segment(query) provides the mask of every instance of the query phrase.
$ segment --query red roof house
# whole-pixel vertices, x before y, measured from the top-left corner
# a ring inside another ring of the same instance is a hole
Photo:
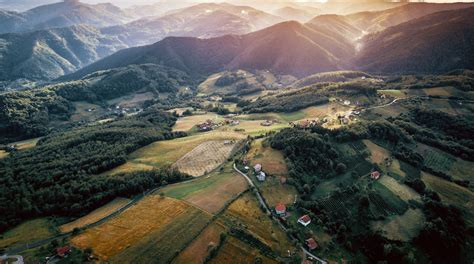
[[[276,214],[280,215],[281,216],[286,214],[286,207],[283,203],[279,203],[275,206],[275,210]]]
[[[378,180],[379,179],[381,175],[379,171],[375,171],[371,173],[371,178],[375,180]]]
[[[305,241],[306,243],[306,244],[310,250],[313,250],[317,248],[318,246],[317,242],[312,238],[310,238]]]
[[[61,257],[64,257],[70,253],[71,249],[69,246],[65,246],[63,247],[57,248],[56,251],[57,255]]]
[[[309,260],[304,260],[303,264],[313,264],[313,262]]]
[[[311,223],[311,219],[308,215],[304,215],[298,219],[298,223],[303,224],[301,225],[306,226],[310,224]]]

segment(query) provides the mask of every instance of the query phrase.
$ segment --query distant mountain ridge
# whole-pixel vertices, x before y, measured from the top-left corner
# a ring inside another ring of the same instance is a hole
[[[165,16],[151,17],[146,17],[126,24],[103,28],[102,33],[110,35],[115,35],[130,46],[149,45],[169,36],[180,36],[208,38],[232,34],[240,35],[259,30],[283,21],[283,19],[248,6],[239,6],[223,3],[218,4],[212,3],[204,3],[176,10],[170,11]]]
[[[12,33],[0,35],[0,81],[13,80],[20,78],[25,78],[33,80],[50,80],[73,72],[106,56],[127,47],[116,38],[104,37],[99,30],[91,26],[83,25],[69,27],[45,30],[23,33]]]
[[[82,76],[88,73],[109,68],[121,67],[132,64],[155,63],[179,69],[191,74],[207,74],[226,69],[266,69],[278,73],[291,74],[297,76],[303,76],[311,74],[317,71],[327,71],[340,69],[345,67],[342,57],[350,56],[354,51],[351,43],[339,40],[345,38],[335,38],[322,33],[312,28],[297,22],[292,21],[281,23],[259,31],[240,36],[232,35],[208,39],[203,39],[184,37],[170,37],[151,45],[123,50],[87,67],[68,77],[68,78]]]
[[[21,13],[10,11],[4,11],[0,10],[0,33],[11,33],[29,31],[69,26],[81,24],[86,24],[98,27],[102,27],[125,23],[133,19],[119,8],[111,4],[98,4],[94,5],[86,4],[73,0],[65,0],[67,1],[40,6]]]

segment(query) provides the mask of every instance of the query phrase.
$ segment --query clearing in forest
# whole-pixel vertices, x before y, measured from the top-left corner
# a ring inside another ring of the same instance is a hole
[[[201,144],[185,155],[176,162],[174,166],[181,172],[196,177],[201,176],[210,172],[216,168],[224,162],[232,153],[237,144],[234,140],[220,141],[214,140],[212,141],[208,141]]]
[[[93,211],[86,215],[71,222],[63,225],[59,228],[62,233],[72,232],[75,228],[81,228],[98,221],[101,219],[106,217],[128,204],[132,200],[124,198],[117,198],[112,201],[101,207]]]
[[[386,220],[382,221],[376,221],[371,224],[373,230],[382,231],[382,234],[389,239],[401,241],[405,242],[409,242],[413,238],[417,236],[420,231],[423,227],[425,222],[425,218],[423,212],[419,209],[409,209],[402,215],[397,215]]]

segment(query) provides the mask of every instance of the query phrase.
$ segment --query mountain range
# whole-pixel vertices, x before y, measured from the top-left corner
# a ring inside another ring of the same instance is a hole
[[[131,46],[135,46],[151,44],[160,40],[168,36],[184,36],[206,38],[215,37],[230,34],[244,34],[259,30],[283,21],[281,18],[247,6],[238,6],[222,3],[223,4],[206,3],[171,11],[162,16],[157,16],[147,17],[122,25],[118,25],[106,28],[101,31],[105,34],[117,36],[123,41]]]
[[[83,25],[78,25],[69,27],[44,30],[22,33],[12,33],[0,35],[0,81],[13,80],[20,78],[25,78],[33,80],[50,80],[75,71],[106,56],[127,47],[117,39],[113,37],[104,36],[99,30],[91,26]]]
[[[104,27],[118,24],[122,24],[133,19],[128,14],[121,9],[111,4],[100,4],[92,5],[82,3],[76,0],[65,0],[67,1],[40,6],[21,13],[10,11],[0,10],[0,33],[10,33],[46,29],[60,27],[64,27],[81,24],[86,24],[98,27]]]

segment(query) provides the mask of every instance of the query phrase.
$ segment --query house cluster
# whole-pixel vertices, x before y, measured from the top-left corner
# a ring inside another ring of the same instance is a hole
[[[141,112],[144,110],[135,107],[133,108],[122,107],[118,105],[112,108],[108,108],[107,111],[117,115],[121,115],[120,114],[124,115],[132,113],[136,113]],[[95,111],[95,109],[91,108],[86,110],[89,112]]]
[[[346,125],[350,123],[350,121],[352,121],[356,120],[357,116],[358,116],[362,113],[358,110],[353,110],[355,111],[349,111],[343,114],[341,114],[337,116],[338,119],[340,124],[344,124]]]
[[[256,177],[258,181],[262,182],[265,181],[266,177],[266,175],[264,171],[262,171],[262,165],[260,164],[256,164],[254,167],[254,172]]]
[[[260,125],[263,126],[273,126],[271,125],[276,124],[280,122],[277,120],[265,120],[261,122]]]
[[[210,119],[209,119],[204,122],[197,125],[198,131],[203,132],[210,131],[217,128],[221,126],[221,124],[217,123]]]

